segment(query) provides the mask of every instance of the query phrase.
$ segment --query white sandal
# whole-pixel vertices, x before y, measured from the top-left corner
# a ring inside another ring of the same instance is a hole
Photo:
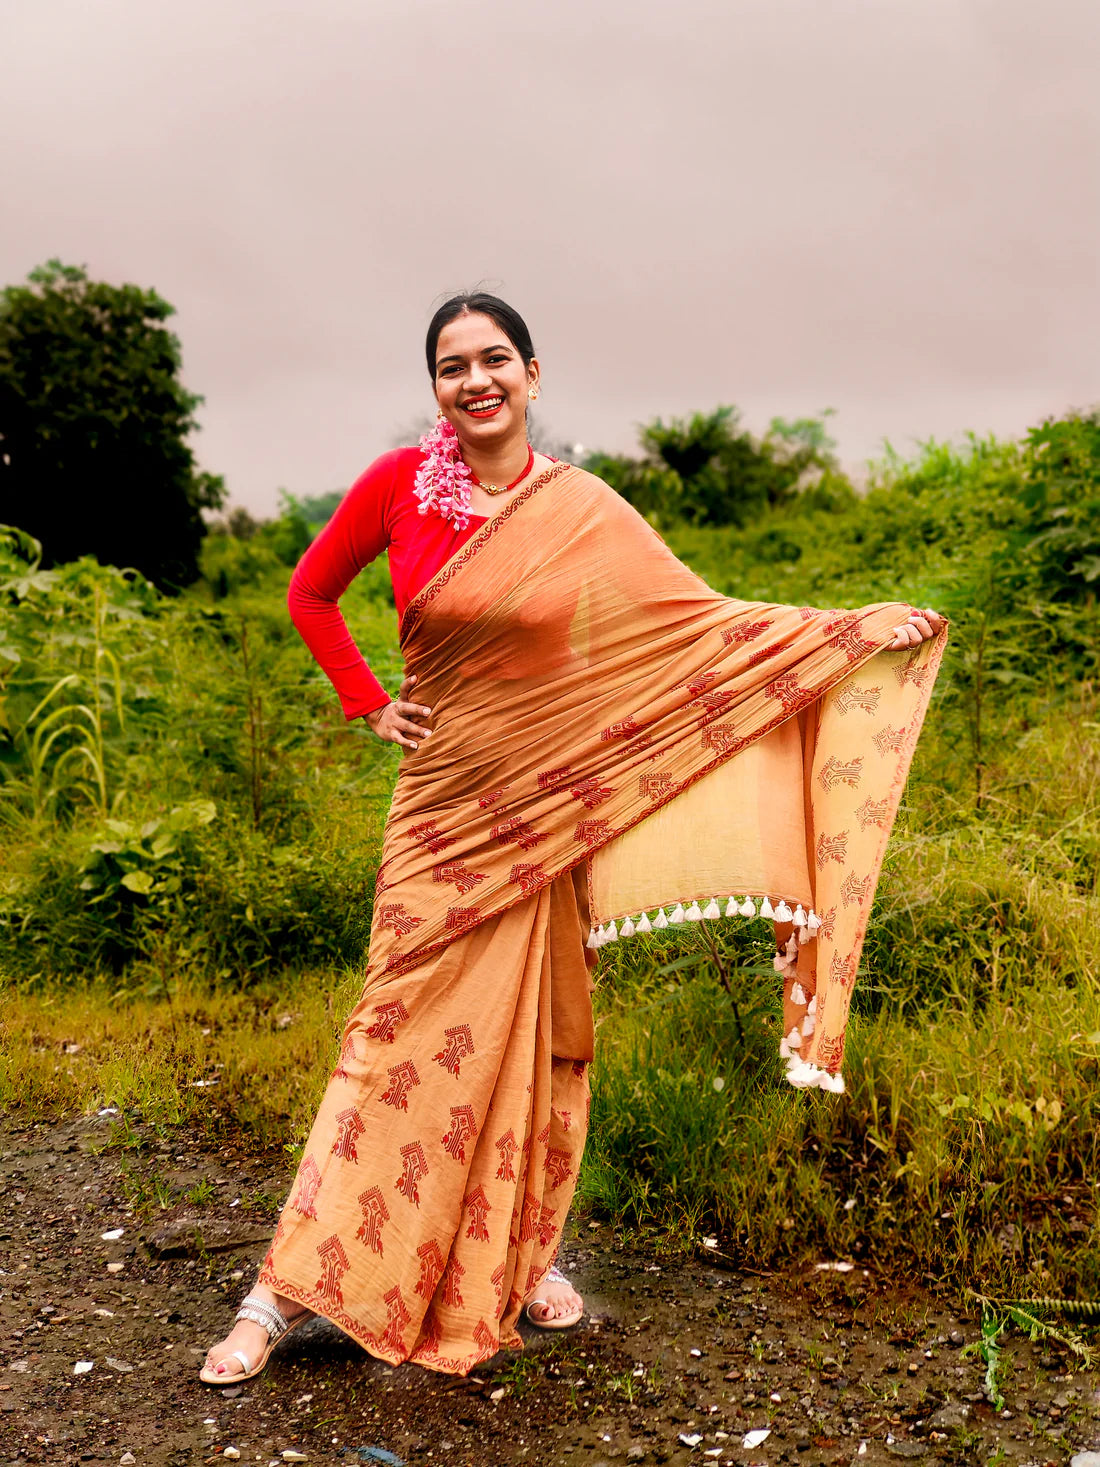
[[[526,1319],[532,1326],[544,1330],[563,1330],[575,1326],[583,1317],[584,1312],[583,1307],[572,1314],[551,1318],[535,1318],[530,1311],[536,1307],[549,1308],[549,1301],[541,1299],[534,1299],[525,1304],[523,1312]],[[571,1285],[569,1280],[555,1265],[550,1268],[543,1282]]]
[[[249,1295],[243,1301],[235,1317],[234,1323],[245,1320],[261,1325],[268,1333],[268,1344],[255,1366],[243,1350],[232,1351],[216,1363],[221,1364],[230,1359],[236,1359],[244,1367],[242,1372],[216,1374],[216,1368],[205,1365],[200,1372],[200,1380],[204,1383],[217,1386],[229,1386],[253,1379],[264,1370],[276,1344],[299,1325],[312,1317],[312,1311],[304,1309],[289,1322],[276,1306],[255,1295]]]

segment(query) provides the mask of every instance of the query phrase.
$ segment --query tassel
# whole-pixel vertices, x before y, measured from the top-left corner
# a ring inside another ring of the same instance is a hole
[[[636,928],[631,918],[628,915],[623,921],[620,928],[620,936],[626,938],[634,935]]]
[[[647,913],[643,912],[635,925],[635,931],[638,933],[648,933],[652,931],[652,925],[648,917]]]
[[[675,925],[679,925],[683,923],[685,919],[685,913],[682,904],[677,903],[673,910],[669,915],[669,923]]]
[[[751,918],[755,918],[756,914],[756,908],[751,898],[747,896],[739,908],[739,913],[744,917]]]
[[[613,919],[608,925],[607,929],[606,942],[617,941],[619,934],[615,922]]]
[[[776,921],[783,922],[791,922],[793,917],[792,910],[786,902],[781,900],[774,912],[774,917]]]
[[[802,1034],[806,1037],[812,1036],[815,1031],[816,1025],[816,1016],[808,1012],[802,1021]]]
[[[726,905],[724,914],[728,919],[738,915],[739,909],[735,898],[731,896],[728,900]]]
[[[808,1006],[807,1012],[812,1015],[816,1015],[817,1009],[817,996],[815,992]]]
[[[818,1067],[807,1062],[800,1062],[788,1068],[786,1079],[796,1088],[807,1088],[818,1083],[820,1073]]]
[[[793,1003],[800,1006],[805,1005],[807,1001],[805,992],[800,983],[796,981],[792,987],[790,997]]]
[[[815,932],[821,927],[822,923],[821,918],[817,916],[816,912],[811,908],[807,918],[807,926],[811,931]]]
[[[716,898],[712,898],[711,900],[703,910],[702,915],[704,919],[714,919],[719,918],[722,914]]]
[[[801,1049],[802,1037],[797,1026],[795,1026],[786,1037],[787,1043],[792,1049]]]
[[[813,939],[815,934],[807,926],[798,929],[798,941],[800,945],[804,945]]]
[[[663,907],[659,909],[657,916],[653,920],[653,928],[663,930],[667,928],[670,923]]]
[[[693,901],[687,909],[684,914],[685,919],[689,921],[698,921],[702,919],[703,914],[697,901]]]
[[[593,950],[597,949],[600,945],[597,933],[595,929],[590,929],[587,941],[585,945],[587,949]]]
[[[828,1093],[841,1094],[845,1093],[846,1086],[843,1077],[840,1073],[832,1074],[828,1072],[822,1072],[818,1079],[820,1089]]]
[[[792,920],[795,927],[802,928],[806,925],[807,918],[803,907],[800,902],[796,907]]]
[[[769,899],[766,895],[761,902],[759,914],[764,920],[774,919],[775,914]]]

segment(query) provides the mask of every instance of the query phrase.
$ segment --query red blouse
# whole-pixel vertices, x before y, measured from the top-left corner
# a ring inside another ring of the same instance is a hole
[[[357,573],[387,549],[398,616],[460,547],[485,523],[486,516],[471,516],[467,527],[460,531],[436,512],[421,515],[412,485],[423,456],[418,447],[402,447],[382,455],[355,481],[330,521],[302,557],[291,579],[287,601],[292,621],[335,688],[347,719],[363,716],[391,701],[359,651],[337,603]]]

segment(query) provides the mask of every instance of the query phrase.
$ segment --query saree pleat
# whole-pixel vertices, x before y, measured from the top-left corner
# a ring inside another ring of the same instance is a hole
[[[885,650],[910,608],[893,602],[848,612],[738,601],[715,592],[676,559],[645,521],[597,478],[560,464],[516,496],[463,547],[405,611],[400,632],[407,669],[417,675],[416,698],[433,708],[432,734],[403,759],[383,840],[366,979],[261,1278],[277,1291],[327,1316],[379,1357],[462,1373],[514,1341],[520,1304],[550,1267],[576,1181],[587,1121],[587,1062],[592,1053],[589,929],[641,907],[748,892],[819,911],[784,992],[785,1046],[794,1066],[839,1081],[847,1007],[883,853],[945,639],[899,655]]]

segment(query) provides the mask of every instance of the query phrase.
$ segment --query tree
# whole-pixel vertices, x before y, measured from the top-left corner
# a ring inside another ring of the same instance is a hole
[[[91,281],[84,270],[53,260],[30,273],[28,285],[9,287],[0,294],[0,519],[40,539],[46,564],[58,564],[89,554],[104,562],[137,569],[163,587],[180,587],[198,577],[197,555],[205,530],[201,510],[220,507],[224,499],[223,480],[198,469],[187,438],[197,427],[193,412],[203,400],[182,386],[180,342],[163,324],[175,309],[150,289]]]

